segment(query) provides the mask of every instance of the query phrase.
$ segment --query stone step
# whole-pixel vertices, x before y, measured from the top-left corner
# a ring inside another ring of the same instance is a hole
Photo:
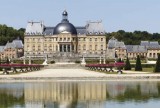
[[[85,67],[80,64],[48,64],[48,66],[45,66],[45,69],[81,69]]]

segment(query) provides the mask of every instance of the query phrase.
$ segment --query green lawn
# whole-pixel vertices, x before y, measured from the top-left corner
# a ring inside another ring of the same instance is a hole
[[[154,68],[153,67],[151,68],[143,68],[143,71],[141,72],[153,72]],[[135,68],[132,68],[132,71],[135,71]]]

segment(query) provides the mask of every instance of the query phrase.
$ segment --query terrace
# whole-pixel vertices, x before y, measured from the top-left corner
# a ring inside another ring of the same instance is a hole
[[[43,66],[44,65],[30,64],[0,64],[0,68],[2,68],[3,72],[3,74],[9,74],[11,72],[15,73],[20,72],[28,72],[40,70]]]
[[[117,68],[117,73],[122,73],[122,69],[125,65],[125,63],[124,63],[118,62],[120,63],[108,64],[88,64],[84,66],[87,67],[91,70],[93,70],[98,71],[96,70],[101,71],[110,72],[114,72],[113,68]]]

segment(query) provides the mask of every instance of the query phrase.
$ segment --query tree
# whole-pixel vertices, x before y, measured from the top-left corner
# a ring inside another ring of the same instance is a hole
[[[136,62],[135,71],[142,71],[142,69],[140,57],[138,54]]]
[[[6,63],[9,64],[10,62],[8,56],[6,59]]]
[[[127,59],[125,63],[125,70],[131,70],[131,67],[130,62],[128,56]]]
[[[160,72],[160,54],[158,54],[157,62],[156,63],[155,67],[154,72]]]

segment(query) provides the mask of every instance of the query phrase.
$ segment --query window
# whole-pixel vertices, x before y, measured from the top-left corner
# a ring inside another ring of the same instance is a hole
[[[70,38],[68,38],[68,41],[70,41]]]
[[[92,45],[90,45],[90,50],[92,50]]]
[[[101,41],[103,41],[103,38],[101,38]]]
[[[90,38],[90,41],[92,41],[92,38]]]
[[[83,45],[83,50],[86,50],[86,45]]]
[[[157,57],[156,56],[155,52],[154,54],[153,52],[153,58]]]
[[[152,55],[152,53],[150,53],[149,56],[150,58]]]
[[[97,41],[97,38],[95,38],[95,41]]]
[[[103,45],[101,45],[101,50],[103,50]]]
[[[77,46],[80,48],[77,49],[81,50],[81,45]]]
[[[86,39],[87,38],[83,38],[84,42]]]
[[[97,50],[97,45],[95,45],[95,50]]]

